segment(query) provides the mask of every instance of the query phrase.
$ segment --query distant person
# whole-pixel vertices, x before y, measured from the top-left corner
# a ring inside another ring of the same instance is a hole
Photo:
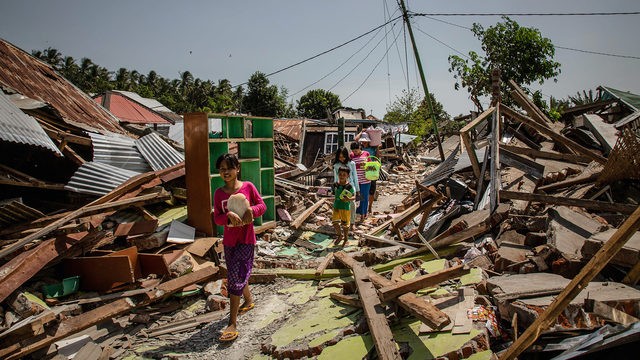
[[[364,129],[362,132],[355,136],[354,140],[360,143],[363,151],[369,153],[369,156],[373,156],[379,159],[379,150],[380,146],[372,146],[370,137]],[[368,200],[368,205],[367,212],[368,214],[372,213],[373,204],[377,196],[376,192],[377,190],[377,180],[372,180],[369,191]]]
[[[342,240],[342,246],[345,246],[348,240],[348,236],[351,222],[350,203],[355,200],[355,189],[349,182],[350,169],[346,167],[340,167],[338,170],[338,181],[333,183],[332,188],[334,194],[334,198],[332,220],[337,236],[334,242],[335,245],[339,245]]]
[[[252,271],[256,239],[253,223],[254,218],[261,216],[266,212],[266,206],[256,188],[250,181],[239,181],[240,164],[236,156],[232,154],[224,154],[217,159],[216,166],[224,183],[222,187],[215,190],[214,197],[213,217],[215,224],[224,226],[223,242],[224,248],[224,256],[227,267],[227,287],[230,299],[230,313],[228,326],[221,333],[218,341],[227,342],[233,341],[238,337],[237,322],[238,313],[244,313],[254,308],[254,302],[249,288],[248,281]],[[246,206],[231,204],[235,199],[244,200]],[[245,210],[241,215],[229,209],[240,208]],[[240,297],[244,297],[244,303],[240,306]]]
[[[371,182],[365,176],[365,171],[364,166],[369,156],[369,152],[362,151],[361,144],[358,142],[352,142],[350,147],[352,151],[349,155],[351,160],[355,163],[359,189],[360,189],[360,202],[355,212],[360,215],[360,222],[364,221],[367,216],[369,194]]]
[[[344,145],[337,150],[335,158],[333,163],[334,179],[334,183],[338,181],[338,171],[341,167],[345,167],[350,170],[349,177],[349,183],[353,186],[355,190],[356,198],[360,196],[360,190],[358,184],[358,180],[356,172],[356,167],[354,162],[350,160],[349,155],[349,151]],[[351,216],[350,223],[350,229],[353,230],[353,227],[356,220],[356,212],[355,197],[354,201],[350,201],[350,212]]]

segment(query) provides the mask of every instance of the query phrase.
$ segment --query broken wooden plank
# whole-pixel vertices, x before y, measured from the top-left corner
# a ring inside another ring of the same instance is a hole
[[[434,286],[442,282],[468,274],[471,269],[462,265],[457,265],[450,268],[438,271],[428,274],[416,277],[410,280],[403,281],[384,287],[379,290],[380,299],[385,302],[392,300],[403,294],[416,291]]]
[[[516,146],[501,144],[501,149],[510,151],[517,154],[529,156],[535,158],[539,158],[555,160],[577,164],[590,162],[591,158],[583,155],[575,154],[568,154],[551,152],[532,149]]]
[[[293,229],[298,229],[307,218],[325,203],[326,199],[327,198],[322,198],[307,209],[301,214],[292,222],[290,223],[290,227],[295,228]]]
[[[400,242],[390,239],[388,239],[377,236],[366,234],[362,234],[362,235],[365,239],[383,243],[385,244],[394,245],[400,246],[410,250],[414,250],[417,248],[410,245],[406,244],[406,242]]]
[[[577,143],[552,130],[521,114],[505,105],[503,105],[500,110],[507,116],[515,120],[522,122],[543,134],[564,145],[580,154],[588,157],[593,160],[602,164],[606,164],[606,158],[603,157]]]
[[[593,182],[597,180],[602,170],[587,174],[578,176],[558,182],[538,187],[537,191],[547,192],[560,189],[582,184]]]
[[[466,125],[459,131],[461,139],[466,150],[468,154],[472,167],[475,176],[478,178],[480,177],[480,170],[479,161],[476,154],[471,137],[469,133],[472,129],[478,125],[494,112],[495,107],[490,107],[476,118]]]
[[[330,298],[331,298],[339,302],[353,307],[360,308],[362,307],[359,296],[355,294],[353,294],[347,295],[335,292],[330,294]]]
[[[584,307],[585,311],[593,313],[610,321],[624,325],[629,325],[636,322],[640,321],[639,319],[608,305],[603,302],[592,299],[585,299],[584,302],[585,306]]]
[[[323,275],[322,274],[333,259],[333,253],[328,253],[325,257],[320,263],[316,269],[315,274],[316,277],[320,277]]]
[[[558,316],[569,304],[588,284],[608,263],[624,245],[629,238],[640,228],[640,206],[633,213],[612,236],[594,257],[589,261],[560,294],[554,300],[548,308],[541,314],[536,319],[525,331],[500,357],[501,360],[514,359],[536,341],[540,332],[546,329],[555,322]]]
[[[633,267],[627,274],[623,280],[622,282],[626,284],[631,286],[635,286],[640,280],[640,262],[637,262]]]
[[[409,293],[400,296],[395,300],[400,306],[421,321],[429,325],[430,327],[439,329],[452,322],[447,315],[430,303],[418,297],[415,294]],[[367,268],[367,273],[369,278],[375,286],[379,288],[394,284],[383,276],[376,273],[371,269]],[[337,260],[350,267],[357,263],[355,260],[343,252],[337,252],[334,255]]]
[[[95,205],[88,205],[72,212],[66,216],[57,220],[34,233],[21,239],[10,246],[0,251],[0,259],[18,250],[30,242],[48,234],[71,220],[81,216],[85,216],[90,214],[94,214],[110,210],[117,210],[131,206],[143,204],[163,201],[170,198],[169,194],[153,193],[132,198],[106,203],[102,203]]]
[[[501,190],[500,195],[503,199],[532,201],[557,205],[582,207],[588,209],[610,212],[619,212],[625,214],[631,214],[636,208],[636,206],[627,204],[614,204],[606,202],[582,199],[576,199],[552,196],[550,195],[535,194]]]
[[[377,295],[375,287],[369,278],[369,272],[361,265],[356,263],[351,266],[368,325],[377,353],[379,359],[401,359],[397,346],[385,315],[384,308]]]
[[[137,307],[144,306],[163,299],[189,285],[205,281],[210,279],[217,273],[218,269],[213,267],[209,267],[190,273],[179,278],[173,279],[161,284],[157,287],[149,290],[146,294],[146,298],[136,303],[130,298],[123,298],[73,317],[69,317],[62,321],[53,333],[48,335],[43,338],[34,338],[23,341],[20,348],[13,352],[4,354],[0,356],[7,356],[7,359],[18,359],[38,350],[50,345],[56,341],[77,333],[92,326],[132,310]]]

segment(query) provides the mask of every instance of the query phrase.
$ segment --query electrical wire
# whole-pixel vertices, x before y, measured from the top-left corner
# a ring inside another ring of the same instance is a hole
[[[381,27],[367,42],[348,58],[334,69],[317,80],[309,85],[308,85],[296,92],[287,97],[292,97],[302,92],[307,89],[323,80],[338,70],[343,66],[356,55],[359,53],[373,41],[382,29]]]
[[[387,55],[391,47],[388,47],[383,55],[380,59],[376,64],[372,70],[360,85],[352,92],[346,97],[345,97],[343,101],[347,100],[360,89],[361,89],[371,76],[377,68]],[[394,43],[396,42],[400,34],[400,31],[395,39],[394,37]]]
[[[332,86],[328,89],[328,92],[332,90],[357,69],[373,52],[382,42],[385,38],[382,38],[367,54],[362,60],[358,63],[345,75],[341,78]],[[393,24],[392,25],[392,29],[397,23],[397,22]]]
[[[441,44],[468,59],[470,58],[465,54],[449,45],[435,37],[427,33],[422,30],[417,26],[414,27],[420,32],[431,38]]]
[[[388,24],[393,22],[402,17],[401,15],[397,17],[362,34],[352,39],[334,47],[324,51],[320,53],[298,62],[278,70],[265,75],[267,78],[271,76],[292,68],[302,64],[319,57],[333,51],[349,44],[387,25]],[[248,81],[232,87],[234,88],[239,87],[247,84]]]
[[[633,12],[605,12],[563,13],[419,13],[411,12],[410,16],[607,16],[630,15],[639,15],[640,11]]]
[[[584,53],[621,58],[636,59],[640,60],[640,56],[626,55],[617,54],[602,52],[586,50],[579,49],[554,45],[555,48],[558,49],[573,51]],[[425,17],[435,21],[443,22],[449,25],[469,30],[472,28],[461,25],[441,20],[429,16],[425,16]],[[451,49],[459,53],[459,50]],[[439,41],[435,37],[434,40]],[[431,37],[431,35],[425,34],[427,35]],[[627,14],[632,14],[630,13],[624,13]]]

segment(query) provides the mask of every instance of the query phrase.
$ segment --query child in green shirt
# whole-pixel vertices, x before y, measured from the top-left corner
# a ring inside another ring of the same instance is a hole
[[[337,235],[337,237],[333,244],[339,245],[342,240],[342,246],[344,246],[348,239],[351,218],[350,207],[350,202],[355,200],[355,189],[349,182],[350,169],[346,167],[342,167],[338,169],[338,182],[336,182],[331,186],[334,193],[334,200],[332,218],[332,222]]]

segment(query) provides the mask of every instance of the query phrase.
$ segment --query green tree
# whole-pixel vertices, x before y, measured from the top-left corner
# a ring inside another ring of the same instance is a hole
[[[339,96],[329,91],[321,89],[317,89],[309,91],[300,98],[297,102],[297,112],[298,116],[313,119],[327,119],[327,109],[331,113],[342,106]]]
[[[249,78],[247,85],[247,93],[242,102],[242,111],[256,116],[277,117],[285,116],[287,111],[286,98],[286,89],[280,89],[275,85],[270,85],[268,79],[264,73],[257,71]]]
[[[384,120],[390,123],[404,123],[408,124],[410,134],[421,136],[429,134],[432,130],[432,120],[429,115],[429,110],[426,98],[421,98],[416,88],[408,91],[403,89],[401,96],[396,96],[396,98],[387,108],[387,113],[384,117]],[[449,115],[444,109],[443,105],[437,101],[432,93],[429,94],[433,108],[434,117],[439,123],[445,120],[449,119]]]
[[[470,51],[468,60],[456,55],[449,56],[450,70],[456,79],[455,88],[466,87],[473,102],[479,110],[483,110],[480,98],[491,94],[490,72],[492,68],[500,68],[502,81],[501,95],[503,103],[512,104],[507,87],[507,81],[511,79],[529,93],[527,86],[535,82],[541,84],[547,79],[557,77],[560,73],[560,63],[554,61],[555,48],[550,39],[543,37],[539,30],[534,28],[522,27],[515,21],[503,15],[504,21],[485,29],[480,24],[474,23],[471,30],[481,42],[484,53],[484,57]]]

